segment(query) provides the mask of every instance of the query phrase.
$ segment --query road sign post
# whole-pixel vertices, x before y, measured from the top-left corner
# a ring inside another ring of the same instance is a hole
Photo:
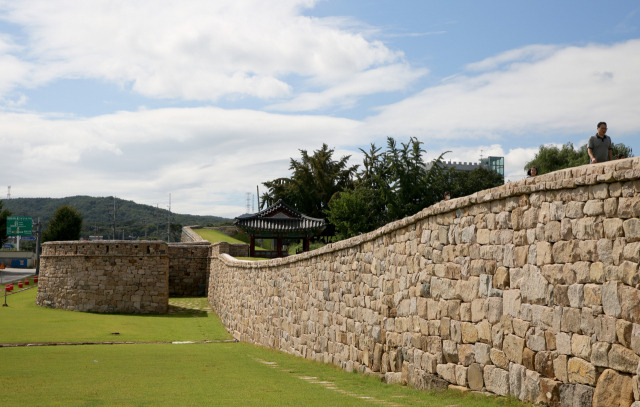
[[[7,216],[6,232],[7,236],[31,236],[33,233],[33,222],[31,217],[17,216]]]

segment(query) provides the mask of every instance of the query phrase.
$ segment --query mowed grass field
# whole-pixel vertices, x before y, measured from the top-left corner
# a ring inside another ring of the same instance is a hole
[[[0,307],[0,395],[0,406],[428,406],[441,407],[524,406],[516,400],[448,391],[435,393],[382,383],[378,378],[343,371],[333,366],[314,362],[250,344],[229,342],[231,338],[203,298],[171,299],[171,314],[150,316],[111,314],[95,314],[42,308],[35,305],[36,288],[7,297],[8,307]],[[86,344],[94,342],[128,342],[119,344]],[[44,346],[52,342],[71,343],[66,345]]]
[[[246,242],[236,239],[220,231],[212,229],[193,229],[193,231],[200,235],[203,239],[207,240],[212,243],[221,242],[225,242],[239,244],[246,244]]]

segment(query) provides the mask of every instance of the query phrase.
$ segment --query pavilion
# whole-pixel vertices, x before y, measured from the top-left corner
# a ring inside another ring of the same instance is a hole
[[[250,256],[255,258],[255,240],[261,238],[274,239],[276,242],[276,250],[271,252],[269,251],[259,251],[260,257],[283,257],[287,255],[283,250],[283,239],[303,239],[303,251],[309,251],[310,241],[311,237],[319,234],[326,228],[327,224],[324,219],[312,218],[301,213],[291,207],[280,199],[276,203],[257,213],[244,215],[235,218],[234,225],[239,230],[248,234],[250,238]]]

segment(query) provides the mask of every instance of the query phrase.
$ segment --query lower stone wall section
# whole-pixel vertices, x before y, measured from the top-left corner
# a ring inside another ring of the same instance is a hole
[[[210,244],[207,240],[202,242],[180,243],[169,243],[168,247],[169,259],[169,297],[189,297],[206,296],[207,292],[209,273],[208,269]]]
[[[640,398],[638,371],[640,345],[640,157],[560,171],[512,183],[466,197],[443,202],[370,233],[295,256],[259,262],[238,261],[229,256],[224,245],[212,245],[208,300],[235,338],[356,371],[379,374],[389,382],[401,382],[420,388],[442,385],[459,386],[553,406],[628,406]]]
[[[192,226],[186,226],[182,228],[181,237],[181,242],[207,242],[200,235],[196,233],[193,229],[201,228],[200,226],[196,225]]]
[[[116,312],[127,313],[166,313],[168,309],[169,287],[169,251],[166,243],[153,241],[99,241],[95,242],[47,242],[42,245],[42,250],[38,293],[36,299],[37,305],[60,309],[91,312],[110,313]]]

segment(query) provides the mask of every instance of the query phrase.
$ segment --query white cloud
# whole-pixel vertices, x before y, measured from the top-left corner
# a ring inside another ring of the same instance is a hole
[[[326,108],[340,104],[346,107],[351,107],[354,97],[404,89],[413,81],[428,73],[427,69],[419,70],[414,70],[405,64],[396,64],[356,73],[342,82],[326,90],[315,93],[310,92],[304,93],[287,102],[272,105],[267,107],[272,110],[293,111],[309,111]]]
[[[237,95],[264,99],[285,98],[298,93],[287,80],[291,78],[301,78],[311,86],[327,88],[336,85],[343,89],[336,92],[342,95],[346,93],[344,84],[361,73],[365,76],[388,65],[392,67],[402,61],[403,53],[388,49],[382,42],[369,40],[349,26],[341,26],[340,20],[312,18],[302,14],[305,8],[313,7],[316,1],[298,0],[267,2],[260,0],[195,0],[187,2],[153,0],[129,2],[95,1],[73,1],[26,0],[18,2],[0,1],[1,17],[24,28],[27,35],[24,57],[37,64],[28,75],[32,84],[42,84],[62,78],[92,78],[118,83],[148,97],[206,101],[215,101],[223,97]],[[400,89],[417,74],[406,65],[392,74],[409,76],[386,79],[385,91]],[[0,37],[0,65],[19,72],[21,60],[3,61],[1,57],[10,58]],[[18,83],[20,78],[8,78],[7,83]],[[356,93],[347,97],[370,93],[355,89]]]
[[[481,139],[497,139],[528,134],[539,134],[539,144],[547,142],[546,135],[561,132],[590,134],[595,128],[595,123],[605,118],[615,124],[617,134],[637,132],[640,128],[637,118],[640,114],[640,76],[636,75],[640,67],[640,40],[632,40],[610,46],[593,45],[561,48],[544,58],[529,62],[513,63],[503,70],[491,71],[475,76],[459,76],[395,104],[384,107],[379,114],[367,119],[367,131],[376,135],[400,134],[444,140]],[[514,51],[509,58],[496,58],[502,61],[513,60],[513,55],[530,55],[529,50],[525,52]],[[483,63],[484,68],[498,64]]]
[[[17,165],[7,167],[2,180],[15,187],[11,190],[16,197],[57,197],[75,195],[107,196],[114,195],[142,203],[165,202],[169,193],[174,194],[176,212],[236,216],[244,211],[232,206],[227,202],[243,202],[245,192],[252,192],[264,181],[288,175],[289,158],[299,156],[299,149],[316,150],[325,142],[331,147],[341,146],[346,142],[361,145],[367,142],[356,135],[357,122],[345,119],[310,116],[286,116],[246,110],[233,111],[213,108],[147,110],[138,112],[124,112],[87,119],[51,119],[45,116],[9,113],[0,114],[0,143],[3,147],[3,155],[10,157]]]
[[[512,63],[535,62],[547,58],[560,48],[554,45],[531,45],[521,48],[507,51],[494,56],[489,57],[481,61],[468,64],[465,68],[469,71],[481,71],[496,70],[504,65],[508,65]]]

